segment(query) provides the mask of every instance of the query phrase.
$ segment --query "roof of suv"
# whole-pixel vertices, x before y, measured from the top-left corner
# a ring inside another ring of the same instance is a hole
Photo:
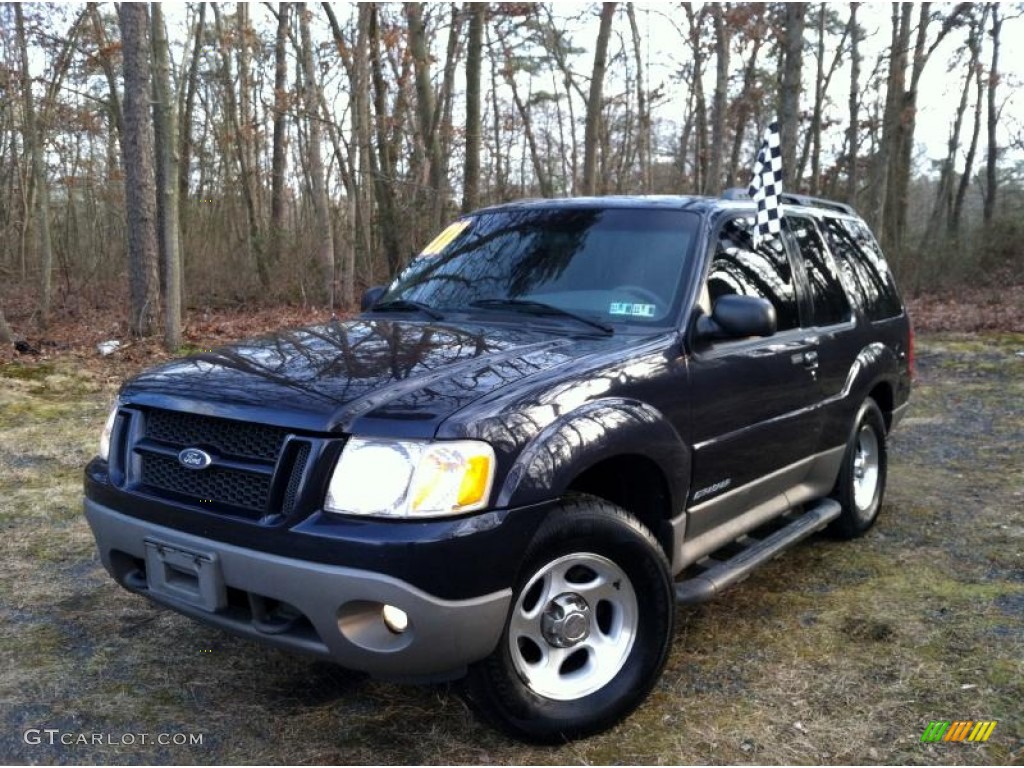
[[[528,198],[486,207],[480,210],[488,212],[507,210],[558,208],[562,209],[585,208],[653,208],[685,210],[701,213],[728,208],[750,209],[754,206],[753,201],[740,195],[742,191],[728,190],[720,197],[675,195],[627,195],[557,198]],[[788,206],[856,216],[856,210],[844,203],[799,195],[787,194],[782,197],[783,204]]]

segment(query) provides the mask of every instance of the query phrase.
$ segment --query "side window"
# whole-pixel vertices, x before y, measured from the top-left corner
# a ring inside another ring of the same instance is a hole
[[[883,256],[868,228],[862,223],[857,221],[825,217],[822,222],[826,240],[848,284],[859,296],[868,320],[879,320],[900,315],[902,306],[893,277]]]
[[[786,216],[784,220],[798,247],[804,266],[813,301],[813,311],[812,324],[816,326],[826,326],[845,322],[850,319],[852,314],[851,307],[831,257],[821,235],[812,219],[798,216]]]
[[[799,313],[792,269],[783,243],[777,238],[765,241],[755,250],[752,239],[753,218],[744,216],[728,220],[720,229],[707,285],[712,305],[721,296],[731,294],[759,296],[771,302],[776,310],[778,331],[799,327]]]

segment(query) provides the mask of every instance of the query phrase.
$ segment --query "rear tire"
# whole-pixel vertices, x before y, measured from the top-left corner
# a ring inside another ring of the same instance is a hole
[[[886,430],[883,415],[876,402],[871,398],[867,398],[859,409],[843,460],[843,464],[832,497],[840,503],[842,511],[829,527],[829,531],[838,539],[852,539],[864,534],[876,521],[881,508],[887,477],[887,463]]]
[[[558,743],[603,731],[620,721],[641,703],[662,673],[673,633],[675,600],[667,559],[651,533],[627,512],[598,498],[579,496],[565,501],[546,521],[532,543],[513,593],[512,603],[501,641],[491,656],[471,667],[465,684],[470,701],[485,718],[514,737],[537,743]]]

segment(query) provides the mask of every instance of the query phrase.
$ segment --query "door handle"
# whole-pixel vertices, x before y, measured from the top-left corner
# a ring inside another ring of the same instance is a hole
[[[795,365],[799,365],[812,370],[818,368],[818,355],[817,351],[811,350],[796,353],[791,356],[791,362]]]

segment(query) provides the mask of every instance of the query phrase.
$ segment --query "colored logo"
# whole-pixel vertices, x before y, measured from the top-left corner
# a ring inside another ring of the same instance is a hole
[[[197,448],[185,448],[178,455],[178,462],[186,468],[198,470],[207,468],[212,462],[212,457],[207,453]]]
[[[948,742],[987,742],[999,721],[931,721],[919,740],[927,743],[943,741]]]

